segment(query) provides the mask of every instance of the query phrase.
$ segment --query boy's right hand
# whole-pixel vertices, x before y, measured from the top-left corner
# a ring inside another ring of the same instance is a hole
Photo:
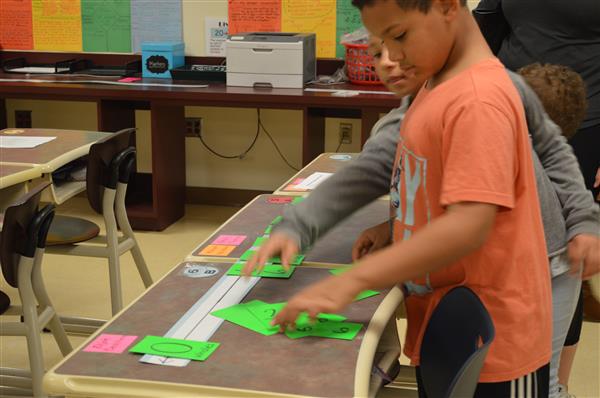
[[[257,253],[247,262],[242,271],[242,274],[249,277],[255,269],[261,272],[267,260],[278,255],[280,256],[283,266],[288,271],[290,262],[299,251],[298,243],[293,239],[284,233],[280,232],[276,232],[262,245],[260,247]]]
[[[386,222],[364,230],[353,245],[352,254],[353,261],[356,261],[368,254],[376,251],[387,246],[391,240],[391,231],[389,222]]]

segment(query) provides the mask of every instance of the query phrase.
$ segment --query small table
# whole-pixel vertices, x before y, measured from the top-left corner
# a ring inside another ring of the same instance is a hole
[[[380,379],[371,375],[372,365],[376,364],[386,370],[384,363],[391,364],[399,354],[399,341],[391,342],[389,331],[395,328],[395,310],[404,297],[398,288],[383,290],[381,294],[353,303],[341,314],[347,317],[349,322],[359,322],[364,325],[356,338],[351,341],[308,337],[292,340],[282,334],[264,336],[228,322],[223,322],[209,340],[222,343],[220,347],[204,362],[193,361],[184,367],[152,365],[139,362],[140,356],[126,352],[114,354],[82,351],[100,333],[139,336],[164,335],[222,276],[233,263],[202,263],[198,264],[216,268],[219,273],[203,278],[192,278],[183,273],[187,264],[180,264],[46,374],[44,378],[44,388],[49,394],[94,397],[205,397],[225,396],[248,397],[330,397],[371,396],[381,387]],[[328,270],[303,266],[298,267],[289,280],[263,278],[253,287],[242,301],[261,300],[268,302],[288,301],[289,297],[307,285],[330,275]]]
[[[275,195],[259,195],[233,216],[203,242],[193,250],[188,259],[209,258],[213,261],[228,261],[238,258],[251,247],[256,238],[264,235],[264,231],[274,218],[282,214],[286,205],[290,206],[293,199],[298,197]],[[305,263],[313,265],[324,264],[328,266],[332,264],[340,265],[352,263],[352,247],[355,241],[364,229],[381,223],[389,219],[389,202],[382,200],[376,200],[356,212],[333,228],[321,238],[314,245],[306,254]],[[221,235],[242,235],[246,236],[243,242],[235,247],[227,256],[213,256],[202,254],[203,250]]]
[[[280,195],[297,195],[304,196],[310,193],[311,189],[302,189],[297,187],[297,184],[308,177],[317,172],[330,173],[334,173],[342,168],[358,157],[359,153],[322,153],[277,189],[273,194]]]
[[[34,168],[40,173],[43,180],[53,182],[52,173],[70,162],[87,155],[92,144],[111,133],[90,131],[49,129],[6,129],[0,130],[0,135],[7,136],[56,137],[56,139],[32,148],[0,148],[0,167],[29,167]],[[85,191],[86,181],[73,181],[60,184],[52,184],[49,190],[44,193],[43,200],[60,204],[79,193]]]

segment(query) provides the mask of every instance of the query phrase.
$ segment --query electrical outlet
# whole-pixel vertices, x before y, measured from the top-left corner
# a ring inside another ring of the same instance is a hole
[[[352,142],[352,124],[350,123],[340,123],[339,126],[339,133],[340,141],[338,141],[342,144],[351,144]]]
[[[15,127],[18,128],[32,128],[32,111],[30,110],[15,110]]]
[[[202,127],[202,118],[192,117],[186,117],[185,120],[185,136],[188,137],[197,137],[200,135]]]

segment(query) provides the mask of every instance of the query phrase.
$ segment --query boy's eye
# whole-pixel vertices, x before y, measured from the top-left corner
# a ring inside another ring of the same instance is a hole
[[[372,54],[372,57],[376,59],[382,58],[381,57],[381,52],[377,52],[377,53]]]
[[[403,32],[403,33],[394,37],[394,40],[398,41],[402,41],[405,37],[406,36],[406,32]]]

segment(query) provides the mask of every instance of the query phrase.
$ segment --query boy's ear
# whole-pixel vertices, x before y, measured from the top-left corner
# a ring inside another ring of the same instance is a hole
[[[461,0],[434,0],[434,4],[439,7],[439,11],[446,17],[454,18],[461,7]]]

